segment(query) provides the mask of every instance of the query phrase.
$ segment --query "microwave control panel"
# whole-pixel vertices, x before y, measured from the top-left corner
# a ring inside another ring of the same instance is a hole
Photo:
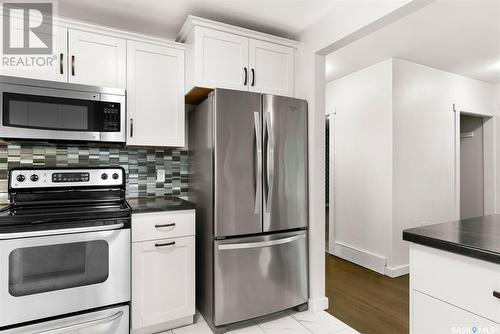
[[[113,132],[120,131],[120,103],[110,102],[101,102],[102,110],[102,127],[101,131],[108,132]]]

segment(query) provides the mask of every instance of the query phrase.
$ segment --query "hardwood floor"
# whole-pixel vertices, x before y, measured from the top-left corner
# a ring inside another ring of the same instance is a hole
[[[409,275],[402,276],[397,278],[390,278],[334,256],[326,254],[326,294],[330,302],[330,308],[326,311],[361,333],[388,334],[394,333],[404,334],[409,332]]]

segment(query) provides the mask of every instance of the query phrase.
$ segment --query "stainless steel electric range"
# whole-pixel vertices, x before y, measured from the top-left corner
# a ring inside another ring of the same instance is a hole
[[[0,212],[0,333],[38,333],[49,334],[73,332],[84,333],[129,333],[130,269],[130,229],[131,209],[125,199],[125,173],[122,167],[103,168],[13,169],[9,172],[8,188],[10,205]]]

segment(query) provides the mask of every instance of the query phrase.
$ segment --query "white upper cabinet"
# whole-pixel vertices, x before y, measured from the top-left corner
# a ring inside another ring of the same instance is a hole
[[[236,89],[240,90],[289,96],[294,96],[294,55],[298,42],[213,21],[192,16],[189,16],[176,39],[187,44],[186,94],[196,87]]]
[[[179,147],[184,146],[185,115],[184,110],[184,49],[133,41],[127,41],[127,106],[128,118],[127,145],[162,146],[174,146]]]
[[[55,26],[53,28],[53,49],[51,55],[38,55],[45,60],[42,64],[42,66],[23,66],[19,64],[16,66],[10,66],[15,64],[14,63],[7,65],[2,63],[0,66],[0,73],[4,75],[44,80],[59,81],[63,82],[67,80],[67,29],[63,27]]]
[[[201,27],[196,27],[197,33],[193,36],[196,40],[194,44],[196,49],[195,53],[204,55],[194,59],[195,75],[194,81],[205,87],[221,87],[245,90],[247,86],[248,78],[248,38],[215,30],[208,29]]]
[[[108,87],[126,88],[126,40],[121,38],[94,33],[70,29],[68,36],[69,78],[69,82],[83,84]]]
[[[292,96],[294,91],[294,49],[290,47],[253,39],[249,39],[249,68],[250,72],[249,79],[249,90],[255,92],[259,92],[280,95]]]

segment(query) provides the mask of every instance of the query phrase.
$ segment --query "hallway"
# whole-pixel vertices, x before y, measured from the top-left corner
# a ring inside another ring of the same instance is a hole
[[[396,278],[390,278],[334,256],[326,254],[326,294],[330,302],[329,313],[361,333],[399,334],[408,333],[409,329],[409,274]]]

